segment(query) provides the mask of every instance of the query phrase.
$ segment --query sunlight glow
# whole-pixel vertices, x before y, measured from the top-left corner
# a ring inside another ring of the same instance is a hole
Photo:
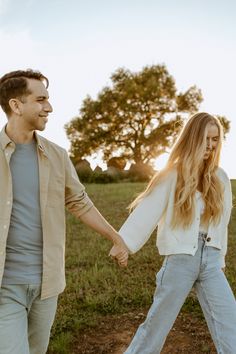
[[[154,169],[158,171],[159,170],[165,167],[167,161],[169,156],[170,155],[166,153],[162,155],[157,158],[154,163]]]

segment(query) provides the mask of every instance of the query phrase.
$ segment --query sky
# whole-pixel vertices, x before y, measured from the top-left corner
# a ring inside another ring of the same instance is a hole
[[[236,68],[236,2],[232,0],[164,0],[85,0],[0,0],[0,76],[12,70],[32,68],[41,72],[50,79],[49,94],[54,110],[49,119],[48,125],[42,135],[69,150],[70,145],[63,126],[78,114],[83,100],[88,95],[95,98],[104,86],[110,85],[110,75],[120,67],[139,72],[146,65],[165,64],[170,74],[175,78],[177,91],[186,91],[190,86],[195,85],[202,90],[204,100],[200,107],[201,111],[226,116],[231,122],[231,129],[223,146],[221,164],[231,178],[236,178],[236,162],[233,157],[236,147],[236,109],[235,100]],[[105,167],[97,155],[90,159],[93,168],[97,165]],[[6,116],[0,110],[0,127],[6,123]],[[157,162],[156,168],[162,168],[166,158],[160,158]]]

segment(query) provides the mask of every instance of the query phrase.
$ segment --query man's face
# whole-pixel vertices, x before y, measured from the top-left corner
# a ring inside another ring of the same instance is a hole
[[[49,101],[49,97],[48,92],[43,83],[39,80],[31,79],[27,79],[28,83],[28,88],[31,93],[23,98],[20,104],[22,122],[25,127],[30,130],[37,130],[44,131],[45,127],[48,120],[48,114],[52,112],[52,107]]]

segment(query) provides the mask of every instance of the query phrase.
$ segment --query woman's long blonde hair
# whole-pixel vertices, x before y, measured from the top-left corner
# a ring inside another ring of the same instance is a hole
[[[210,221],[216,224],[219,222],[223,208],[223,189],[220,181],[216,174],[216,170],[219,165],[221,146],[222,148],[223,132],[222,126],[217,118],[207,113],[197,113],[190,118],[185,125],[172,149],[166,165],[164,169],[154,175],[147,187],[145,191],[140,194],[130,205],[130,210],[137,206],[140,201],[153,191],[156,185],[160,183],[173,170],[177,170],[177,180],[175,193],[174,210],[171,224],[173,228],[180,226],[187,228],[193,221],[195,211],[194,196],[197,190],[200,188],[205,205],[204,212],[202,216],[202,221],[205,225]],[[219,139],[216,147],[213,151],[208,159],[204,160],[203,158],[207,145],[207,129],[209,125],[213,125],[217,126],[219,134]]]

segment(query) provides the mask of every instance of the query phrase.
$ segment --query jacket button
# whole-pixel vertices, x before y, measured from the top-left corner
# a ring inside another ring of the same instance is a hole
[[[209,242],[211,241],[211,237],[207,237],[206,241]]]

